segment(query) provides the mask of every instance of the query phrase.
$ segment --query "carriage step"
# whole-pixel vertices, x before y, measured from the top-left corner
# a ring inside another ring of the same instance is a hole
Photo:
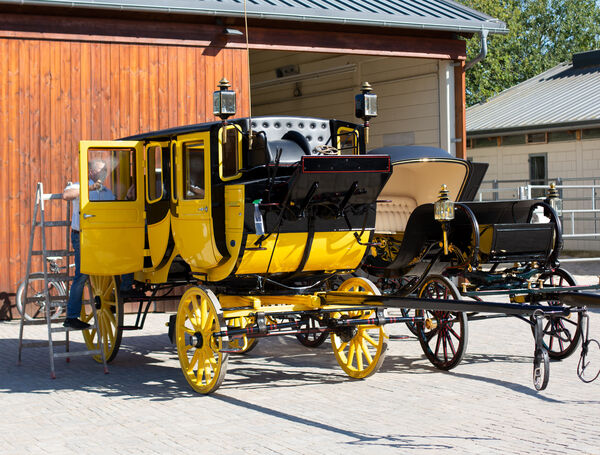
[[[72,256],[75,254],[74,253],[68,250],[46,250],[45,252],[40,250],[32,250],[31,253],[33,255],[45,255],[46,257],[51,256],[58,256],[63,257]]]
[[[90,350],[74,351],[55,353],[53,354],[55,358],[60,358],[71,357],[89,355],[97,355],[101,354],[101,352],[98,348],[94,350]]]
[[[129,325],[127,326],[119,326],[118,328],[122,330],[130,330],[128,331],[135,330],[139,330],[143,328],[141,326],[133,325]]]

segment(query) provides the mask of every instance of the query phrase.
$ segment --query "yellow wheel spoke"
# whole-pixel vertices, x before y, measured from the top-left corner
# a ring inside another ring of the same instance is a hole
[[[354,358],[356,351],[356,347],[354,343],[351,343],[350,346],[347,359],[346,362],[346,366],[351,367],[353,363]]]
[[[357,365],[357,369],[360,371],[364,370],[363,365],[363,357],[362,346],[360,343],[356,343],[356,351]]]
[[[379,346],[378,345],[378,344],[370,335],[370,334],[365,331],[362,335],[363,339],[365,340],[375,347]]]
[[[189,364],[187,368],[188,373],[192,373],[194,369],[194,367],[199,360],[200,356],[200,350],[197,349],[192,356],[192,357],[189,362]]]
[[[342,342],[338,348],[337,348],[339,352],[343,352],[347,346],[348,344],[348,342]],[[341,342],[341,339],[340,340]]]
[[[366,344],[365,343],[364,339],[362,339],[361,342],[361,348],[369,364],[373,363],[373,359],[370,353]]]

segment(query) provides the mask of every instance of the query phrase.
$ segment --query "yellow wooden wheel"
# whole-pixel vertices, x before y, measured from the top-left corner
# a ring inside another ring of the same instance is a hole
[[[255,338],[248,338],[246,335],[241,337],[231,338],[229,340],[229,349],[239,351],[235,354],[240,354],[247,353],[254,349],[258,343],[259,340]],[[234,329],[242,329],[254,324],[254,317],[245,317],[241,316],[239,317],[229,318],[225,321],[228,327]]]
[[[375,373],[383,363],[388,342],[388,337],[382,326],[366,324],[339,328],[332,332],[330,336],[334,354],[340,366],[351,378],[365,378]],[[380,295],[379,290],[372,282],[365,278],[355,277],[347,280],[340,285],[338,291],[351,292],[357,292],[369,295]],[[332,314],[332,317],[343,319],[368,319],[374,316],[374,310],[352,310]]]
[[[84,289],[81,316],[82,320],[94,326],[92,304],[96,306],[99,328],[106,361],[110,362],[116,357],[121,343],[123,320],[123,303],[119,294],[120,277],[104,276],[95,276],[91,275]],[[88,349],[98,349],[98,336],[95,327],[82,332]],[[94,359],[101,364],[102,360],[100,355],[95,355]]]
[[[185,292],[179,304],[176,321],[176,344],[181,367],[185,378],[195,391],[205,394],[211,393],[218,389],[224,378],[227,370],[228,354],[221,352],[224,343],[228,338],[221,337],[215,338],[213,334],[222,331],[227,331],[219,302],[212,291],[198,287],[192,287]]]

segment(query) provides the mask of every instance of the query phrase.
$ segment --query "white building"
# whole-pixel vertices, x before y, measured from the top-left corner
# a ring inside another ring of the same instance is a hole
[[[490,163],[483,188],[501,187],[514,189],[498,192],[500,198],[518,197],[515,188],[527,184],[546,184],[557,181],[570,185],[589,185],[600,184],[600,50],[574,54],[572,63],[563,63],[537,76],[504,91],[492,99],[467,109],[467,157],[475,161]],[[567,211],[563,217],[565,234],[600,232],[600,217],[594,213],[572,213]],[[600,189],[586,188],[562,192],[566,210],[600,208]],[[566,248],[575,250],[600,249],[600,237],[595,240],[567,240]],[[534,191],[533,196],[540,195]]]

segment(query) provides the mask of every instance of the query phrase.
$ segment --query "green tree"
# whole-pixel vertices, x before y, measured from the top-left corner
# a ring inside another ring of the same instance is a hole
[[[600,4],[593,0],[458,0],[464,5],[482,12],[505,22],[509,30],[507,35],[489,35],[488,40],[488,55],[484,60],[467,71],[466,76],[467,106],[483,101],[562,62],[570,61],[574,53],[592,50],[600,48]],[[467,58],[472,59],[480,51],[480,39],[478,35],[467,41]]]

